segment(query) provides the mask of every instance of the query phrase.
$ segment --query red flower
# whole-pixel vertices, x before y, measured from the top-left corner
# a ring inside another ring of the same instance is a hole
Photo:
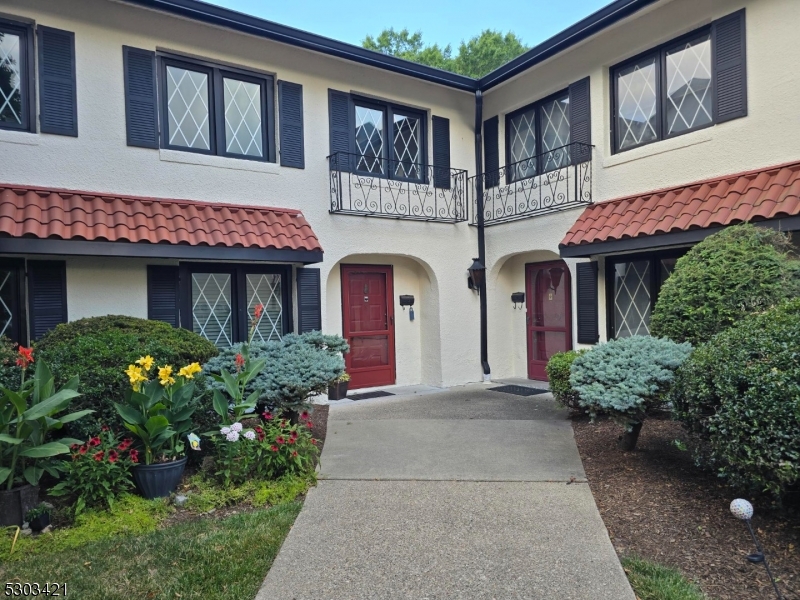
[[[290,437],[295,438],[299,437],[298,436],[298,432],[295,430],[294,430],[290,432]]]
[[[263,416],[264,420],[268,421],[273,419],[274,417],[271,412],[267,411],[268,412],[264,412],[262,416]]]
[[[237,368],[237,371],[241,370],[245,365],[245,360],[242,354],[238,352],[235,358],[235,364]]]
[[[317,440],[312,438],[311,440],[310,440],[313,445],[316,445],[317,444]]]
[[[99,437],[94,437],[89,440],[88,445],[90,447],[95,447],[99,445],[100,445],[101,441]]]
[[[70,450],[74,452],[75,451],[79,448],[79,445],[77,444],[73,444],[70,446]]]
[[[101,431],[105,432],[109,431],[110,428],[108,426],[104,425],[101,427]]]
[[[276,438],[276,443],[280,445],[285,443],[285,439],[281,436],[280,436]]]
[[[298,456],[298,452],[297,451],[293,451],[292,454],[293,457],[297,457]]]
[[[133,463],[138,463],[138,451],[134,449],[132,450],[131,450],[129,454],[130,458]]]
[[[293,437],[289,439],[288,443],[291,444],[295,444],[296,442],[296,438]]]
[[[281,419],[280,426],[282,428],[286,428],[287,426],[287,422],[284,418],[282,421]]]
[[[80,455],[85,455],[87,451],[87,447],[85,446],[81,446],[78,451]]]
[[[257,437],[259,442],[264,441],[265,437],[266,439],[266,434],[262,431],[258,432],[257,433]]]
[[[259,304],[255,306],[254,311],[254,316],[256,320],[259,320],[263,312],[264,308],[263,304]]]
[[[108,455],[108,459],[110,463],[114,463],[116,462],[118,458],[118,454],[115,450],[111,450]]]
[[[313,426],[313,424],[310,420],[306,422],[306,426],[309,428],[312,428]]]
[[[274,452],[278,452],[278,447],[274,445],[273,444],[270,448],[270,450]]]
[[[102,461],[104,457],[104,451],[99,451],[93,455],[94,460],[97,461]]]
[[[124,439],[117,447],[118,450],[123,451],[127,450],[132,444],[132,440],[128,439]]]
[[[308,420],[310,417],[308,412],[307,411],[303,411],[300,415],[300,419],[303,420]]]
[[[27,348],[20,345],[18,349],[18,357],[16,360],[16,364],[23,369],[27,369],[28,366],[34,362],[33,351],[32,347]]]

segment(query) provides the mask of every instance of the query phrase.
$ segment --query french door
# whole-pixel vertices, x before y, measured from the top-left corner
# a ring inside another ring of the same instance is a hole
[[[343,335],[350,345],[350,352],[345,355],[346,367],[351,377],[350,389],[394,384],[396,375],[395,357],[393,299],[393,274],[391,266],[358,265],[341,265],[342,281]]]
[[[526,264],[526,288],[528,371],[528,377],[532,379],[546,381],[545,365],[553,354],[572,349],[571,312],[571,279],[569,269],[563,261]]]

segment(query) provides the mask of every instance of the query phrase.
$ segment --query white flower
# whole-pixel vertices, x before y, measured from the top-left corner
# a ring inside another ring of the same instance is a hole
[[[241,423],[237,422],[231,425],[230,430],[238,433],[242,431],[242,427]]]
[[[235,431],[230,431],[230,432],[226,434],[226,437],[227,441],[231,442],[235,442],[239,440],[239,433]]]
[[[229,427],[223,427],[220,429],[220,433],[227,436],[231,431],[231,428]]]
[[[254,440],[256,436],[254,431],[248,431],[244,433],[244,437],[249,440]]]

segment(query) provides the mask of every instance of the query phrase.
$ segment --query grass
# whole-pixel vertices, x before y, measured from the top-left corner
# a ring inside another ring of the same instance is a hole
[[[634,556],[623,558],[622,565],[639,600],[707,600],[707,598],[696,585],[688,580],[677,570],[659,565]]]
[[[103,539],[63,550],[56,555],[42,553],[25,555],[21,560],[0,563],[0,580],[7,582],[18,581],[22,583],[66,582],[69,596],[86,600],[129,600],[133,598],[153,600],[195,599],[236,600],[254,597],[301,507],[301,502],[294,501],[221,519],[201,519],[143,533]]]

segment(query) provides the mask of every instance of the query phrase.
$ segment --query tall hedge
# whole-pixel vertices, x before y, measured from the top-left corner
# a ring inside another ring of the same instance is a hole
[[[195,361],[202,363],[217,355],[218,351],[215,345],[202,337],[185,329],[176,329],[165,323],[125,316],[110,315],[83,319],[59,325],[35,344],[36,358],[46,361],[56,377],[57,384],[61,385],[74,375],[80,375],[80,395],[70,406],[76,410],[87,408],[95,410],[94,419],[88,418],[75,422],[70,433],[80,437],[94,433],[99,422],[116,425],[118,418],[112,402],[123,402],[123,392],[129,385],[123,370],[141,356],[149,354],[155,358],[157,365],[170,364],[179,367]]]
[[[791,246],[786,235],[770,229],[743,224],[730,227],[705,239],[678,260],[674,272],[663,285],[651,319],[651,332],[653,336],[666,337],[678,342],[688,341],[696,346],[707,341],[749,314],[760,312],[785,300],[800,295],[800,262],[789,255]]]
[[[800,484],[800,299],[795,299],[757,315],[748,316],[696,350],[678,371],[669,397],[674,404],[676,417],[706,442],[699,445],[697,458],[711,467],[734,486],[780,495],[790,487]]]

